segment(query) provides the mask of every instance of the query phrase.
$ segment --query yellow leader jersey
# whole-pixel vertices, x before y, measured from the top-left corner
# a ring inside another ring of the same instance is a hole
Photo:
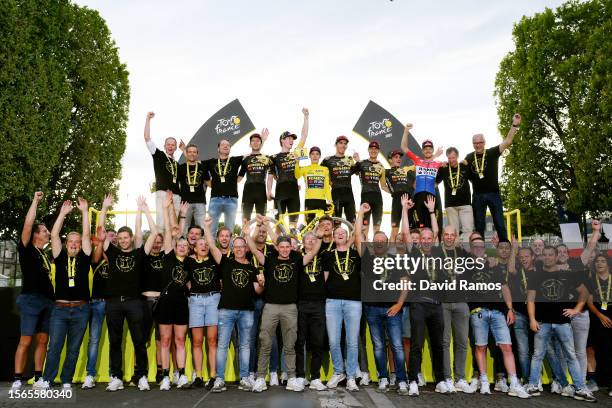
[[[328,202],[332,202],[331,191],[329,183],[329,169],[319,164],[312,164],[301,168],[297,159],[294,170],[296,179],[303,177],[306,185],[305,195],[305,199],[314,199],[325,200]]]

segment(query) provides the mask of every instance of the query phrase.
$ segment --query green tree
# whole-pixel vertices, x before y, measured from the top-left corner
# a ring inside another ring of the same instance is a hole
[[[39,189],[45,192],[45,199],[41,206],[42,220],[49,224],[54,221],[62,201],[82,196],[90,201],[90,205],[100,203],[105,192],[117,193],[116,183],[121,174],[120,160],[125,149],[129,94],[128,73],[125,65],[120,62],[117,48],[104,21],[97,11],[75,5],[67,0],[0,0],[0,124],[3,153],[0,158],[0,234],[5,237],[15,237],[20,228],[34,191]],[[78,227],[78,220],[71,218],[67,221],[67,228]]]
[[[505,132],[509,117],[515,112],[523,114],[523,124],[507,158],[503,173],[503,192],[507,208],[521,208],[527,233],[559,232],[556,208],[564,208],[582,219],[585,214],[595,215],[612,209],[612,162],[609,156],[612,144],[612,21],[612,2],[608,0],[595,0],[587,2],[570,1],[555,10],[548,9],[531,17],[523,17],[513,28],[515,49],[502,60],[495,82],[500,132]]]

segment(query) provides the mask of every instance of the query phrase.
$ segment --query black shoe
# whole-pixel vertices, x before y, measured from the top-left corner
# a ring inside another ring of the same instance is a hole
[[[204,382],[202,378],[200,377],[196,377],[196,379],[192,382],[191,387],[194,388],[203,388],[204,386]]]
[[[216,378],[214,377],[212,377],[206,382],[205,387],[207,390],[211,390],[213,388]]]
[[[164,377],[162,371],[157,371],[155,379],[157,384],[161,384],[162,381]]]

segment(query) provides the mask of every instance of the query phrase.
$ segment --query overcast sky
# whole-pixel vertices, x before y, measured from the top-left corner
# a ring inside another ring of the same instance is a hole
[[[230,1],[100,1],[78,0],[78,4],[96,9],[106,21],[118,46],[121,60],[128,67],[131,92],[127,147],[122,162],[123,169],[118,207],[134,209],[136,195],[148,192],[148,183],[154,180],[152,161],[143,141],[143,129],[146,112],[152,110],[157,114],[152,123],[152,137],[159,145],[167,135],[189,140],[207,118],[237,97],[257,128],[269,127],[272,139],[264,148],[265,154],[279,151],[278,136],[286,128],[298,133],[301,126],[301,107],[310,108],[311,124],[308,146],[320,145],[324,155],[333,154],[333,141],[338,134],[350,135],[354,124],[370,99],[384,107],[401,121],[415,123],[413,132],[418,142],[430,137],[440,147],[457,146],[462,157],[471,149],[471,134],[484,133],[490,144],[498,142],[497,118],[493,94],[495,76],[503,56],[513,49],[512,26],[523,16],[560,5],[561,1],[524,0],[502,1],[411,1],[407,0],[277,1],[236,0]],[[354,147],[366,157],[367,143],[355,138],[349,147],[349,154]],[[235,155],[247,151],[247,140],[232,147]],[[214,156],[215,152],[200,152],[204,159]]]

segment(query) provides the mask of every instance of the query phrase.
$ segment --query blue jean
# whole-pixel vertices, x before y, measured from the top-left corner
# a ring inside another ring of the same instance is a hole
[[[474,217],[475,229],[478,232],[484,237],[485,236],[486,216],[487,206],[489,209],[491,214],[495,229],[497,232],[500,240],[507,240],[507,230],[504,222],[503,207],[503,203],[499,192],[489,192],[487,193],[483,193],[473,194],[473,200],[472,204]]]
[[[254,319],[250,335],[250,349],[249,372],[257,372],[257,346],[260,322],[263,307],[265,303],[262,298],[257,298],[254,302]],[[270,356],[270,364],[269,368],[270,372],[277,372],[279,367],[279,359],[280,361],[280,366],[282,373],[287,371],[284,357],[279,351],[278,338],[274,336]]]
[[[249,310],[219,309],[218,336],[218,345],[216,358],[217,374],[218,378],[224,379],[227,356],[231,336],[235,325],[237,325],[239,342],[239,349],[238,353],[239,357],[240,374],[240,378],[248,377],[249,373],[250,343],[250,335],[253,324],[253,318],[254,312]]]
[[[74,307],[54,307],[51,313],[49,342],[43,378],[50,383],[53,383],[58,372],[61,354],[65,342],[67,342],[66,353],[60,377],[62,384],[71,383],[75,370],[81,344],[88,323],[90,312],[90,306],[88,303],[83,305]]]
[[[337,299],[326,299],[326,320],[329,343],[334,373],[339,374],[343,374],[345,370],[340,341],[341,341],[342,322],[344,322],[346,333],[345,340],[346,344],[347,360],[346,374],[350,379],[355,377],[358,365],[358,346],[359,340],[360,322],[362,311],[362,305],[360,301]]]
[[[407,380],[405,368],[405,357],[403,349],[402,332],[402,311],[392,317],[387,315],[388,307],[375,306],[365,305],[365,312],[369,327],[371,339],[373,344],[375,361],[379,378],[389,378],[387,366],[387,351],[385,339],[385,331],[390,342],[395,366],[395,373],[399,382]]]
[[[578,360],[583,378],[586,382],[587,364],[587,356],[586,351],[590,325],[590,319],[588,309],[583,312],[578,314],[571,318],[571,325],[573,333],[576,356]]]
[[[509,329],[506,322],[506,318],[503,313],[497,310],[494,310],[482,308],[479,312],[471,314],[470,321],[473,331],[476,346],[487,346],[489,343],[489,332],[492,332],[496,345],[505,344],[511,344],[511,338]]]
[[[203,226],[203,222],[206,215],[206,203],[190,203],[185,215],[185,225],[183,235],[186,236],[189,229],[192,225],[196,225]]]
[[[576,389],[584,389],[585,383],[580,372],[580,367],[575,354],[573,334],[569,323],[561,324],[543,323],[539,323],[540,329],[536,333],[534,339],[534,351],[531,363],[530,372],[530,384],[537,385],[539,381],[542,367],[542,362],[547,351],[549,342],[552,336],[556,336],[559,341],[562,351],[560,358],[564,358],[567,363],[569,371]],[[563,376],[557,379],[560,383],[562,387],[568,385],[567,379]]]
[[[530,363],[531,359],[529,347],[529,322],[527,316],[519,312],[515,312],[515,316],[514,331],[517,344],[518,354],[518,359],[521,370],[522,379],[529,380],[529,375]]]
[[[208,214],[212,219],[211,232],[215,237],[217,230],[219,221],[222,214],[224,215],[224,225],[230,229],[233,233],[238,204],[238,200],[237,197],[211,197],[208,210]]]
[[[93,300],[90,304],[90,308],[91,312],[89,322],[89,339],[87,353],[87,363],[86,370],[88,375],[95,377],[97,373],[96,366],[98,355],[99,343],[102,331],[103,324],[105,316],[105,300]]]

